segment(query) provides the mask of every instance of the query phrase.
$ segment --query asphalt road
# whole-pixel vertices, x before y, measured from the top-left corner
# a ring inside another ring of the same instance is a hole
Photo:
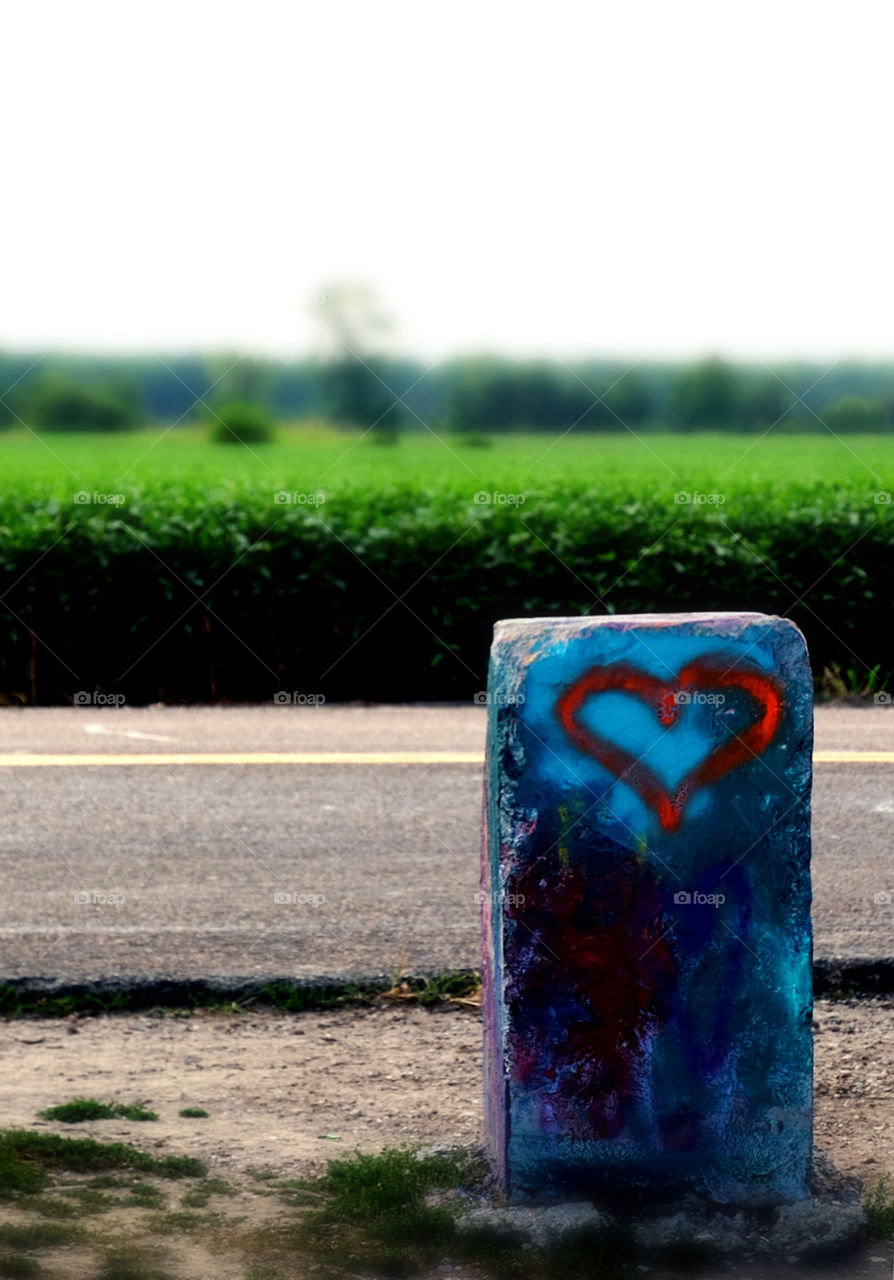
[[[479,963],[478,872],[484,710],[477,707],[268,707],[3,709],[0,713],[0,885],[0,977],[33,977],[65,981],[165,977],[240,980],[273,975],[315,979],[474,966]],[[894,957],[894,761],[871,763],[816,763],[814,800],[814,920],[817,957]],[[890,708],[818,708],[817,760],[826,752],[894,752],[894,711]],[[289,752],[290,763],[239,763],[239,756]],[[219,763],[174,763],[167,757],[211,754],[227,758]],[[374,763],[339,763],[339,753],[372,755]],[[394,753],[410,753],[429,762],[394,763]],[[84,765],[83,756],[108,758],[109,764]],[[431,762],[431,753],[446,753],[449,761]],[[115,763],[152,757],[159,763]]]

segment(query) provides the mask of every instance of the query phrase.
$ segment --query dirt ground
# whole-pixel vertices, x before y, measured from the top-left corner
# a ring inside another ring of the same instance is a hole
[[[277,1209],[263,1193],[263,1176],[293,1177],[322,1172],[331,1156],[409,1143],[480,1145],[482,1138],[481,1033],[477,1012],[455,1006],[376,1006],[294,1016],[269,1012],[119,1015],[57,1020],[19,1020],[0,1023],[0,1125],[127,1141],[154,1154],[180,1153],[198,1156],[238,1191],[232,1206],[264,1217]],[[816,1010],[816,1140],[842,1171],[853,1173],[872,1185],[885,1175],[894,1180],[894,997],[871,1000],[818,1002]],[[141,1102],[160,1115],[158,1122],[106,1121],[63,1126],[37,1118],[40,1110],[80,1095],[124,1103]],[[864,1255],[834,1272],[836,1277],[891,1275],[891,1247],[870,1245]],[[177,1114],[183,1107],[204,1107],[208,1119],[184,1119]],[[723,1274],[762,1277],[771,1273],[726,1268]],[[217,1260],[215,1273],[227,1274]]]

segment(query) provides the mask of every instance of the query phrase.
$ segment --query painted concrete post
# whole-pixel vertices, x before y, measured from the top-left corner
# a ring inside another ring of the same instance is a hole
[[[721,613],[514,620],[497,623],[491,657],[483,870],[486,1128],[491,1158],[509,1198],[608,1187],[652,1195],[692,1190],[743,1208],[802,1199],[812,1150],[811,938],[809,881],[812,687],[804,640],[792,622],[762,615]]]

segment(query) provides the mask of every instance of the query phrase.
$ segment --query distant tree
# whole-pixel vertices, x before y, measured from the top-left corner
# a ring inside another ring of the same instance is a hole
[[[50,431],[82,431],[117,432],[134,428],[138,422],[138,415],[134,407],[105,387],[81,385],[51,377],[41,383],[26,403],[25,413],[38,427]]]
[[[750,380],[743,388],[741,399],[741,424],[745,429],[762,432],[771,428],[784,431],[789,430],[800,421],[792,404],[795,399],[780,379],[771,374]]]
[[[6,357],[0,352],[0,430],[11,426],[15,421],[15,413],[14,408],[7,397],[11,394],[10,390],[15,382],[17,376],[12,363],[7,361]]]
[[[637,426],[653,416],[655,408],[649,382],[635,369],[624,372],[605,392],[605,400],[615,411],[626,427]]]
[[[500,431],[507,429],[510,409],[507,397],[510,393],[505,374],[506,361],[490,356],[476,356],[457,360],[451,367],[446,396],[446,417],[451,428],[459,432]]]
[[[826,406],[820,413],[820,417],[829,429],[837,433],[851,433],[855,432],[874,433],[885,430],[885,413],[880,402],[855,395],[846,395]]]
[[[735,368],[718,357],[711,357],[692,365],[684,366],[674,378],[672,392],[671,411],[673,424],[684,430],[735,430],[741,425],[743,417],[743,394],[740,376]]]
[[[511,427],[539,430],[562,430],[567,414],[568,387],[565,372],[549,361],[543,360],[531,360],[510,365],[507,369],[507,407],[512,419],[507,425]]]
[[[274,437],[274,428],[272,420],[263,406],[241,402],[232,402],[215,409],[215,416],[212,421],[210,434],[213,442],[239,444],[258,444],[269,443]]]
[[[634,369],[606,369],[595,377],[587,371],[582,374],[585,385],[579,384],[578,399],[581,392],[585,394],[590,406],[579,421],[578,429],[623,431],[639,427],[654,411],[653,397],[647,381]]]
[[[405,411],[391,384],[389,365],[384,349],[384,337],[392,328],[391,318],[384,311],[372,287],[359,282],[342,282],[329,285],[316,299],[320,355],[319,375],[325,410],[330,419],[338,425],[371,429],[379,433],[382,442],[392,442],[404,422]]]
[[[211,357],[208,363],[209,382],[214,383],[213,389],[209,394],[211,403],[231,404],[236,403],[257,405],[270,403],[274,384],[275,367],[272,362],[252,357],[224,354]],[[197,386],[196,391],[201,392],[203,388]]]

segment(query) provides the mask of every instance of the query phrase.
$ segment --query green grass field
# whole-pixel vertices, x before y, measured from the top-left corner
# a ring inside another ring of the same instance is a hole
[[[894,674],[894,612],[889,584],[894,535],[894,437],[671,435],[511,436],[476,445],[460,437],[409,434],[391,445],[321,427],[283,428],[269,445],[214,444],[195,429],[110,436],[2,434],[0,444],[0,700],[65,703],[82,690],[113,690],[129,701],[265,700],[281,689],[323,693],[329,699],[415,700],[469,697],[483,687],[492,625],[500,617],[744,609],[789,616],[805,631],[818,679],[840,666],[846,687],[869,693]]]
[[[40,439],[24,432],[6,432],[0,439],[0,501],[11,496],[39,501],[51,494],[65,501],[76,490],[166,495],[174,485],[184,497],[187,491],[232,497],[250,491],[265,495],[277,490],[322,491],[328,496],[353,488],[389,490],[396,486],[470,496],[481,490],[525,493],[564,486],[646,497],[683,491],[721,493],[728,501],[748,495],[775,501],[817,490],[848,491],[861,501],[894,487],[894,436],[771,435],[766,437],[727,434],[560,437],[541,435],[493,437],[488,447],[474,447],[458,436],[407,435],[394,446],[376,444],[371,433],[365,437],[321,428],[280,429],[276,443],[256,446],[213,445],[196,429],[143,432],[115,436],[46,434]]]

